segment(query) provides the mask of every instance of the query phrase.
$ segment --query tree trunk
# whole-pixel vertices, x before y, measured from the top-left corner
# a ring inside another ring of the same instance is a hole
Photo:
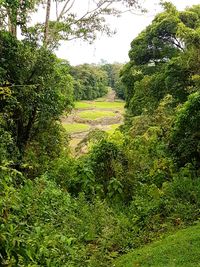
[[[8,29],[11,34],[15,37],[17,37],[17,10],[13,9],[9,10],[11,9],[7,9],[8,19]]]
[[[15,37],[17,37],[17,28],[16,24],[12,24],[11,27],[11,34]]]
[[[46,16],[45,26],[44,31],[44,45],[47,45],[48,44],[49,30],[49,24],[50,14],[51,4],[51,0],[47,0]]]

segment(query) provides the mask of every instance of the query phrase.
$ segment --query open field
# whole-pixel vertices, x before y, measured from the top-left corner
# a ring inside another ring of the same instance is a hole
[[[104,102],[90,101],[91,102],[85,101],[80,101],[75,103],[75,108],[78,109],[113,109],[111,110],[115,109],[119,110],[120,109],[124,109],[124,102],[108,102],[102,101]]]
[[[89,109],[89,111],[82,111],[78,113],[78,116],[81,118],[90,120],[94,120],[107,117],[114,117],[115,115],[115,113],[111,111],[103,111],[93,110],[92,113]]]
[[[125,108],[124,107],[124,102],[95,102],[95,106],[96,108],[109,109],[117,109],[117,110]]]
[[[75,102],[75,109],[84,109],[91,108],[91,104],[90,103],[85,101],[86,102],[80,101],[79,102]]]

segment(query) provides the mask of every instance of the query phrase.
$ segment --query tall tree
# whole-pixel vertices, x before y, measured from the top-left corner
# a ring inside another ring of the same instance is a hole
[[[131,49],[129,53],[130,61],[124,68],[122,79],[126,86],[127,106],[132,115],[139,115],[143,112],[150,112],[156,108],[163,97],[167,94],[171,94],[174,98],[176,102],[183,103],[187,98],[191,90],[196,90],[195,83],[199,78],[199,42],[200,44],[199,27],[200,17],[199,6],[195,6],[184,11],[180,12],[170,3],[164,3],[164,12],[157,15],[150,25],[135,38],[131,44]]]
[[[113,15],[118,16],[129,9],[131,10],[137,6],[138,0],[111,0],[85,1],[80,5],[77,0],[67,0],[63,1],[57,0],[56,5],[57,14],[56,15],[57,19],[50,22],[51,28],[48,34],[51,36],[51,40],[58,41],[59,37],[65,40],[70,40],[80,38],[90,41],[94,40],[98,31],[104,32],[110,35],[112,32],[106,23],[106,15]],[[78,11],[76,10],[78,6]]]
[[[200,118],[200,94],[196,92],[196,93],[190,95],[189,99],[184,104],[177,114],[176,117],[170,139],[170,148],[176,160],[180,166],[184,166],[185,164],[190,163],[194,164],[196,167],[200,168],[200,126],[199,122]]]
[[[48,43],[49,27],[50,12],[51,6],[51,0],[47,0],[46,14],[46,18],[44,30],[44,44],[46,45]]]
[[[0,70],[0,87],[1,91],[0,114],[0,118],[7,118],[3,126],[4,130],[9,132],[14,140],[19,152],[18,161],[22,161],[27,149],[31,146],[38,135],[50,128],[48,139],[50,141],[50,132],[52,132],[53,125],[57,123],[62,113],[70,106],[73,95],[73,82],[68,70],[68,65],[64,62],[59,61],[52,53],[43,47],[37,48],[26,42],[17,41],[11,34],[4,32],[0,34],[0,59],[2,63]],[[48,152],[44,151],[44,154]]]
[[[21,26],[22,33],[31,38],[38,38],[39,42],[43,41],[46,46],[54,47],[58,44],[60,40],[72,40],[78,38],[92,42],[96,37],[97,32],[103,32],[109,35],[114,32],[109,27],[106,22],[106,16],[111,15],[118,16],[127,11],[132,11],[140,8],[139,3],[140,0],[87,0],[83,1],[71,0],[16,0],[12,1],[6,0],[1,0],[0,17],[0,29],[10,26],[9,29],[15,37],[17,32],[17,26]],[[30,27],[30,16],[33,11],[36,12],[41,9],[42,5],[46,8],[46,15],[44,14],[45,21],[37,24]],[[9,21],[9,25],[7,25],[7,20]],[[29,25],[29,32],[28,28]]]

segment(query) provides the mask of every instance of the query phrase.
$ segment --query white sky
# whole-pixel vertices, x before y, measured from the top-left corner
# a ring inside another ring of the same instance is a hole
[[[128,13],[124,14],[122,18],[115,18],[109,19],[112,29],[116,29],[117,33],[111,37],[103,36],[99,36],[97,40],[91,45],[85,42],[78,40],[66,42],[63,42],[56,53],[58,57],[68,60],[72,65],[76,65],[86,63],[99,63],[103,59],[107,61],[108,63],[119,62],[123,63],[129,60],[128,56],[128,52],[130,48],[130,43],[146,26],[150,24],[155,14],[161,11],[159,4],[160,0],[145,0],[145,4],[143,6],[147,8],[149,12],[141,16],[135,15]],[[191,6],[195,4],[200,4],[200,0],[171,0],[172,3],[176,5],[179,10],[183,10],[187,6]]]

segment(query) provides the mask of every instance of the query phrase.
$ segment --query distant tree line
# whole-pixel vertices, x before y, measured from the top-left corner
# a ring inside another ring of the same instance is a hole
[[[125,86],[122,82],[120,75],[120,71],[122,70],[123,64],[119,63],[111,63],[113,64],[105,63],[101,64],[84,64],[76,66],[70,66],[70,73],[74,80],[74,100],[91,100],[103,96],[107,93],[108,87],[112,88],[116,93],[117,97],[122,98],[120,99],[125,99]]]
[[[71,68],[70,74],[71,74],[74,80],[74,99],[77,100],[91,100],[100,97],[104,96],[107,92],[108,86],[107,77],[107,73],[98,66],[93,64],[82,64],[84,65],[79,65]]]
[[[110,64],[108,63],[104,63],[106,64],[102,64],[102,69],[106,71],[108,78],[108,86],[110,87],[115,91],[118,98],[125,99],[125,86],[122,82],[121,77],[121,71],[123,67],[124,64],[120,63],[114,63]]]

